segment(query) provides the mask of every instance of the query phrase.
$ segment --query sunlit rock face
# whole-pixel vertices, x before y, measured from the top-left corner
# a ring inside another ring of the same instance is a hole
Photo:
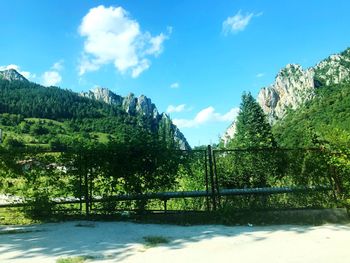
[[[80,93],[81,96],[105,102],[106,103],[119,106],[127,113],[134,116],[141,116],[147,118],[151,121],[152,126],[155,131],[159,132],[160,136],[164,136],[168,138],[171,136],[178,145],[180,149],[187,150],[191,148],[187,141],[185,137],[172,121],[168,115],[164,113],[159,113],[156,107],[152,102],[151,99],[143,95],[137,97],[132,93],[131,93],[124,97],[120,96],[105,88],[97,87],[87,92]]]
[[[10,81],[21,81],[28,82],[28,80],[15,70],[13,69],[10,69],[6,70],[0,71],[0,79],[4,79]]]
[[[288,109],[295,109],[315,96],[315,89],[322,86],[326,86],[340,83],[344,81],[350,81],[350,49],[348,49],[339,54],[333,55],[322,61],[315,66],[305,70],[304,71],[300,65],[293,64],[289,64],[283,69],[277,75],[274,83],[270,86],[261,89],[258,95],[257,100],[268,117],[268,119],[272,125],[275,121],[284,117]]]
[[[315,90],[320,87],[340,83],[346,81],[350,81],[350,48],[349,48],[339,54],[332,55],[315,66],[304,70],[300,65],[294,64],[289,64],[284,68],[280,70],[275,79],[274,83],[267,87],[263,87],[258,94],[257,101],[267,116],[268,120],[272,126],[277,120],[285,118],[284,117],[290,109],[296,109],[306,102],[315,97]],[[233,122],[226,131],[222,137],[224,144],[234,137],[235,129],[235,122]]]
[[[274,123],[275,121],[284,117],[288,109],[295,109],[297,108],[306,101],[312,99],[315,93],[314,74],[314,70],[311,68],[304,71],[300,65],[292,64],[288,64],[285,68],[280,71],[276,77],[275,82],[268,87],[262,88],[258,94],[257,101],[260,105],[267,116],[270,123]]]

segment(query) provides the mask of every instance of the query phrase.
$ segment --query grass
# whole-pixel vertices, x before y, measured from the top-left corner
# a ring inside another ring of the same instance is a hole
[[[91,260],[96,259],[92,256],[78,256],[74,257],[60,258],[56,260],[56,263],[82,263],[88,261],[86,260]]]
[[[28,218],[21,208],[17,207],[13,207],[15,208],[0,208],[0,225],[27,225],[35,223],[39,223],[37,222],[39,221]]]
[[[162,236],[145,236],[143,238],[145,242],[145,246],[149,248],[151,247],[155,247],[162,244],[166,244],[170,242],[171,241],[167,238]]]

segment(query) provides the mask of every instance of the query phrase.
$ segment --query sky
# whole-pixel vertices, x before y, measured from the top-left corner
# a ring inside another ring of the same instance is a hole
[[[124,97],[131,92],[138,96],[143,94],[152,99],[160,112],[167,112],[192,146],[216,143],[229,125],[237,116],[242,93],[251,92],[255,98],[261,88],[272,84],[278,71],[290,63],[297,63],[306,69],[332,54],[341,52],[350,46],[350,0],[295,0],[291,1],[231,0],[179,0],[175,1],[153,0],[144,1],[56,0],[0,0],[0,70],[14,68],[31,81],[47,86],[54,85],[77,92],[86,91],[97,86],[107,88]]]

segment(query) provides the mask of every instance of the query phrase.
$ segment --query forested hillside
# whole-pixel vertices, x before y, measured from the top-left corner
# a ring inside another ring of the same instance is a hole
[[[78,143],[87,144],[105,143],[109,141],[128,142],[142,138],[149,138],[149,142],[162,141],[177,148],[177,142],[174,133],[179,132],[169,119],[165,118],[154,119],[150,116],[142,114],[129,114],[120,105],[110,104],[93,99],[83,97],[76,93],[56,87],[45,87],[28,81],[0,79],[0,129],[2,129],[4,145],[9,147],[18,146],[36,146],[54,149],[64,149]]]
[[[331,144],[345,147],[349,145],[350,141],[350,84],[346,82],[345,83],[322,87],[317,89],[315,98],[309,101],[296,110],[291,110],[287,113],[285,118],[277,122],[273,127],[273,132],[280,146],[293,147],[302,147]]]

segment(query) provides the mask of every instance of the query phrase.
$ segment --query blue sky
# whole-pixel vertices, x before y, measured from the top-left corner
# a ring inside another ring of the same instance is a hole
[[[16,68],[32,81],[46,85],[55,85],[78,92],[88,90],[96,86],[106,87],[123,96],[131,92],[138,96],[144,94],[151,98],[161,112],[167,111],[192,145],[215,143],[237,114],[241,95],[246,90],[256,96],[260,88],[271,84],[279,70],[289,63],[299,63],[305,68],[315,65],[319,61],[350,46],[350,1],[345,0],[243,1],[229,1],[181,0],[175,1],[153,0],[145,1],[31,0],[0,0],[0,7],[0,70],[9,67]]]

